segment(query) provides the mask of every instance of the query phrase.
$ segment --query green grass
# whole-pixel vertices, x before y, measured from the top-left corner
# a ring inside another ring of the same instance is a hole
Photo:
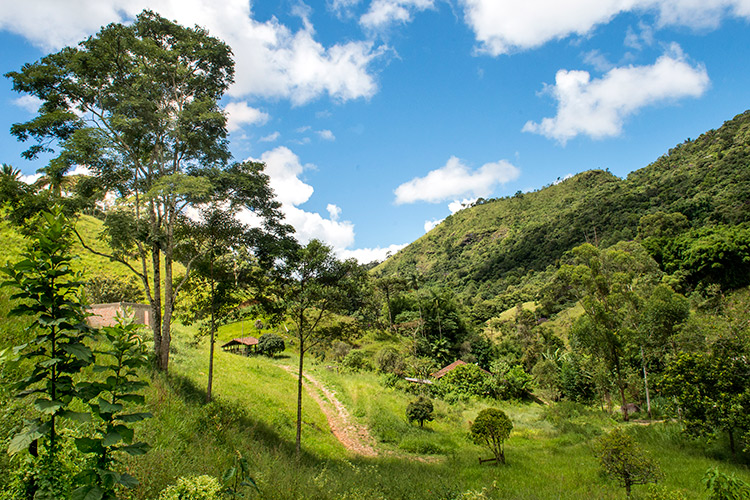
[[[147,476],[136,498],[149,498],[180,475],[217,474],[230,465],[235,449],[250,459],[253,475],[262,490],[262,499],[318,498],[327,499],[444,499],[473,498],[465,492],[483,493],[485,498],[510,499],[625,499],[624,490],[600,475],[592,444],[597,435],[619,424],[596,409],[564,417],[575,425],[556,425],[543,418],[544,408],[535,404],[514,404],[475,400],[450,405],[435,400],[435,420],[422,428],[405,420],[405,406],[415,396],[381,386],[377,373],[342,374],[309,360],[306,368],[333,390],[358,422],[369,426],[381,452],[378,458],[358,458],[336,442],[315,402],[305,396],[304,405],[303,456],[299,462],[294,458],[295,379],[278,366],[282,364],[296,366],[297,357],[288,349],[279,359],[240,356],[217,351],[214,390],[218,400],[210,405],[203,404],[207,357],[207,342],[189,347],[190,330],[179,330],[170,379],[157,378],[150,392],[157,417],[145,427],[156,449],[131,463],[133,474]],[[704,498],[701,479],[708,467],[717,466],[750,482],[748,468],[732,461],[717,442],[710,447],[684,439],[676,424],[627,425],[640,444],[657,459],[665,473],[664,488],[681,491],[689,499]],[[480,465],[477,460],[490,454],[467,439],[469,423],[481,409],[491,404],[501,407],[514,421],[514,430],[506,445],[507,466]],[[219,337],[221,343],[243,333],[241,323],[222,328]],[[644,494],[647,488],[640,486],[634,488],[634,499]],[[244,333],[251,334],[246,323]]]

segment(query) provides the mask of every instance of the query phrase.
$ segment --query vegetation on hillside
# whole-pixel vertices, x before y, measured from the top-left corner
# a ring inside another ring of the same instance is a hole
[[[21,184],[16,170],[6,165],[0,173],[4,247],[0,251],[7,279],[0,291],[0,442],[11,454],[0,454],[0,499],[309,498],[344,499],[624,498],[702,498],[701,477],[711,498],[740,497],[748,492],[750,437],[750,219],[748,215],[750,112],[685,144],[623,180],[601,171],[586,172],[535,192],[497,200],[479,200],[374,270],[338,258],[316,239],[303,246],[288,238],[260,163],[226,166],[225,121],[215,104],[231,77],[231,62],[221,42],[146,12],[130,27],[111,25],[77,49],[65,50],[13,74],[15,87],[47,100],[39,118],[13,128],[18,137],[42,139],[26,153],[33,157],[55,139],[62,152],[44,170],[46,181],[30,188]],[[181,75],[180,58],[200,46],[215,65],[186,80],[208,92],[165,96],[135,67],[123,66],[142,87],[101,75],[111,63],[108,50],[124,50],[125,63],[142,50]],[[114,300],[146,298],[154,311],[151,335],[127,321],[97,330],[84,323],[87,299]],[[104,114],[115,135],[123,133],[148,150],[129,156],[85,124],[70,106]],[[334,434],[328,404],[374,439],[377,456],[363,456]],[[166,176],[141,177],[148,165],[158,170],[160,154],[150,158],[148,140],[169,136],[188,164],[170,165]],[[114,87],[65,100],[56,89],[64,73]],[[259,357],[215,351],[215,345],[253,332],[261,338]],[[109,210],[93,204],[95,187],[120,187],[121,205]],[[266,222],[260,229],[235,222],[239,206],[255,208]],[[92,165],[95,175],[67,182],[65,170],[81,159]],[[175,124],[170,109],[180,103],[190,112]],[[199,222],[178,216],[189,205],[203,215]],[[141,276],[139,294],[124,277],[130,270]],[[208,135],[180,128],[185,123],[210,127]],[[102,55],[101,68],[82,64],[94,55]],[[51,67],[61,70],[52,83],[43,77]],[[150,91],[160,98],[164,108],[152,108]],[[486,466],[488,450],[499,467]]]

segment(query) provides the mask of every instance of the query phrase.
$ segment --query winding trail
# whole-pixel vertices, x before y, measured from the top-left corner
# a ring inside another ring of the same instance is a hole
[[[354,453],[364,456],[373,457],[379,455],[373,446],[375,442],[369,433],[367,427],[355,424],[346,408],[338,399],[333,391],[309,374],[303,374],[303,386],[311,397],[315,400],[326,417],[333,434],[342,444],[346,448]],[[280,367],[296,378],[298,372],[288,365],[280,365]]]

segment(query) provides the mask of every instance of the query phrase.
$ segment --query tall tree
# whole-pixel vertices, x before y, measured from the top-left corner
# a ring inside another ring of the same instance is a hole
[[[621,242],[603,251],[587,243],[572,250],[572,263],[561,266],[557,278],[568,284],[579,299],[585,313],[575,322],[571,331],[571,343],[573,347],[582,351],[598,360],[606,371],[611,372],[620,397],[624,420],[628,418],[626,406],[627,373],[626,352],[633,345],[636,334],[637,321],[643,290],[652,288],[659,272],[656,263],[637,242]]]
[[[210,173],[225,169],[230,158],[227,144],[226,117],[217,103],[233,80],[234,70],[230,47],[199,27],[185,28],[150,11],[143,11],[131,25],[111,24],[74,48],[69,47],[8,74],[15,90],[33,95],[42,101],[38,116],[27,122],[13,125],[11,131],[19,140],[36,142],[23,155],[28,158],[57,150],[48,170],[58,176],[76,164],[86,165],[95,173],[102,192],[114,192],[120,196],[120,209],[108,215],[105,222],[106,235],[115,251],[111,257],[127,265],[141,279],[152,310],[152,330],[158,369],[168,369],[172,318],[177,294],[188,273],[180,280],[175,279],[173,268],[179,243],[176,236],[185,208],[193,203],[206,201],[214,193],[216,177]],[[246,169],[247,178],[242,189],[256,189],[262,201],[268,191],[266,179],[258,168]],[[137,266],[130,263],[131,258],[137,258]],[[264,219],[265,214],[265,208],[258,213]]]
[[[322,327],[328,317],[336,313],[347,312],[356,304],[357,292],[362,289],[359,285],[364,276],[362,269],[354,260],[340,261],[333,254],[331,249],[318,240],[312,240],[305,246],[300,248],[289,264],[287,271],[290,279],[284,288],[283,296],[288,315],[295,327],[299,351],[296,438],[296,449],[298,456],[301,452],[302,386],[305,353],[327,339]]]

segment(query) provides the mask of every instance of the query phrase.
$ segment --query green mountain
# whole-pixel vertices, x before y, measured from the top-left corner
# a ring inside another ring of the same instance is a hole
[[[750,110],[727,122],[720,128],[678,145],[651,164],[632,173],[623,179],[601,170],[587,171],[534,192],[487,200],[481,199],[474,204],[450,216],[428,233],[375,268],[376,275],[418,275],[424,283],[453,288],[460,296],[487,299],[514,286],[527,285],[571,248],[587,241],[605,246],[637,237],[640,217],[657,212],[683,213],[692,229],[714,224],[738,224],[750,220]]]

